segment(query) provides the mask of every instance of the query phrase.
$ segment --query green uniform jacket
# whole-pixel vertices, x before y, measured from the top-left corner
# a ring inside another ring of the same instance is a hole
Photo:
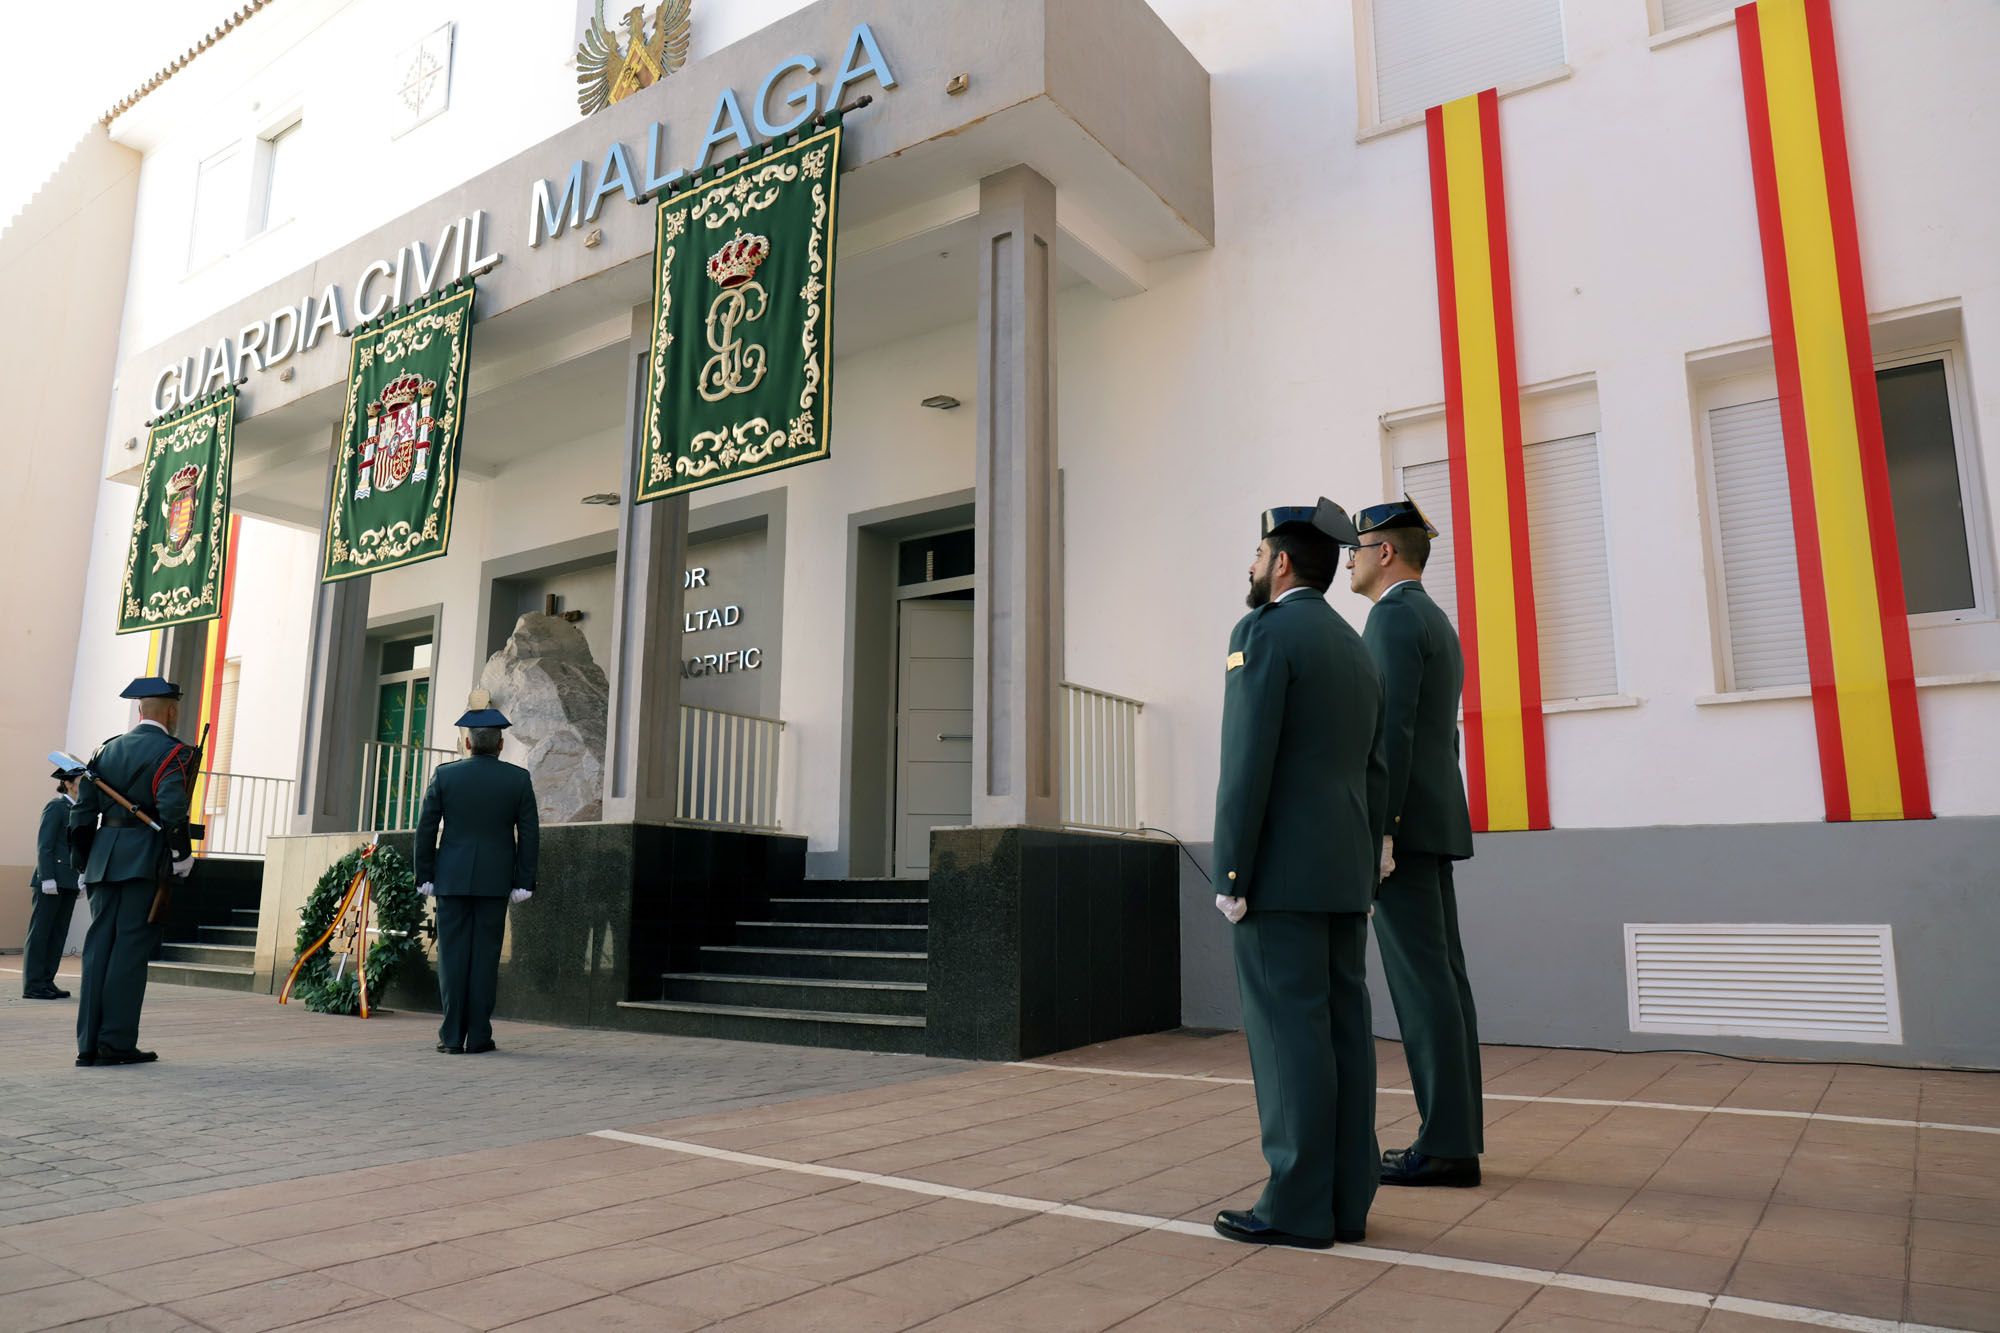
[[[538,859],[539,819],[531,778],[527,770],[492,756],[474,756],[440,766],[433,774],[422,803],[415,839],[415,873],[418,884],[433,882],[437,895],[505,896],[512,888],[534,889]]]
[[[1452,859],[1470,858],[1474,852],[1466,794],[1458,757],[1458,715],[1465,668],[1458,636],[1448,618],[1417,581],[1407,581],[1390,590],[1373,606],[1363,634],[1380,676],[1384,692],[1383,759],[1388,777],[1380,831],[1394,837],[1397,851],[1425,852]]]
[[[105,743],[92,765],[104,781],[139,806],[149,809],[164,828],[171,830],[189,819],[189,783],[187,770],[193,752],[165,730],[153,724],[143,723]],[[167,854],[166,837],[134,821],[87,779],[80,782],[78,800],[69,813],[70,828],[96,826],[101,815],[108,823],[96,833],[83,877],[93,886],[123,881],[155,880]]]
[[[1248,898],[1254,911],[1367,912],[1378,875],[1380,805],[1384,776],[1376,750],[1382,713],[1380,686],[1361,638],[1318,592],[1308,589],[1253,610],[1233,629],[1227,661],[1214,850],[1217,892]]]
[[[66,835],[70,802],[59,794],[46,804],[41,814],[37,845],[37,857],[30,881],[30,887],[38,890],[44,881],[54,880],[60,890],[74,892],[77,888],[76,873],[69,857]]]

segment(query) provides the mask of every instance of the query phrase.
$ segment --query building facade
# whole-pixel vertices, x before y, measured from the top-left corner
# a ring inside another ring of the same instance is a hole
[[[719,822],[781,831],[811,880],[931,877],[931,985],[951,952],[935,857],[980,861],[941,829],[1121,828],[1152,850],[1163,830],[1189,847],[1173,886],[1142,870],[1127,902],[1177,894],[1178,938],[1129,947],[1175,954],[1180,1019],[1204,1027],[1237,1021],[1226,935],[1204,884],[1225,647],[1262,508],[1328,495],[1352,507],[1408,491],[1448,529],[1426,583],[1459,606],[1426,108],[1496,86],[1549,828],[1485,833],[1461,879],[1468,948],[1488,1040],[1994,1063],[1993,859],[2000,842],[2000,585],[1982,427],[1996,420],[2000,196],[1981,162],[2000,127],[2000,13],[1985,6],[1830,4],[1932,819],[1828,821],[1738,33],[1730,7],[1687,0],[1216,4],[1215,0],[827,0],[696,6],[687,65],[595,115],[579,116],[575,52],[590,6],[289,0],[266,8],[109,122],[110,140],[142,156],[102,474],[65,739],[81,745],[123,721],[115,688],[151,660],[232,682],[230,773],[289,780],[287,832],[326,837],[395,824],[398,754],[452,746],[451,720],[525,612],[565,617],[606,679],[599,802],[572,807],[580,825],[717,823],[701,799],[749,781],[770,812]],[[785,120],[869,96],[846,122],[830,460],[640,507],[629,502],[634,403],[647,326],[654,214],[616,180],[618,160],[654,179],[721,159]],[[486,258],[451,553],[341,585],[316,581],[349,326],[397,268],[465,241]],[[233,507],[243,516],[229,638],[110,636],[142,425],[226,359],[241,388]],[[727,777],[686,748],[684,715],[770,736],[776,766]],[[1073,967],[1103,973],[1119,932],[1101,919]],[[1337,585],[1333,603],[1359,625],[1367,605]],[[1048,1004],[1097,1004],[1064,980]]]

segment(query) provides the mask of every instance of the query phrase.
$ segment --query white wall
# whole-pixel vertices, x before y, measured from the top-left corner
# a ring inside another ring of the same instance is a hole
[[[1352,506],[1380,499],[1390,485],[1381,417],[1442,399],[1425,135],[1418,127],[1357,141],[1350,8],[1304,0],[1258,0],[1253,17],[1224,0],[1154,0],[1154,6],[1212,74],[1217,218],[1214,250],[1152,266],[1149,291],[1117,302],[1074,288],[1060,302],[1060,442],[1067,483],[1067,677],[1145,699],[1143,815],[1189,839],[1209,834],[1224,653],[1262,508],[1328,494]],[[1733,29],[1653,48],[1642,0],[1591,0],[1566,6],[1570,77],[1501,102],[1522,382],[1595,377],[1622,689],[1638,705],[1547,718],[1552,817],[1564,827],[1818,819],[1824,814],[1808,700],[1697,705],[1718,688],[1688,356],[1769,335]],[[1958,301],[1975,438],[2000,432],[2000,248],[2000,177],[1987,167],[2000,132],[2000,7],[1834,0],[1869,305],[1876,311]],[[793,765],[783,818],[822,851],[837,842],[846,523],[851,512],[970,486],[975,420],[971,323],[838,362],[833,459],[737,485],[716,498],[788,487],[782,708]],[[479,563],[608,527],[614,516],[574,498],[619,485],[616,440],[601,436],[465,482],[449,558],[376,578],[372,614],[446,603],[433,718],[445,721],[475,675]],[[421,149],[461,176],[569,123],[568,80],[540,79],[572,15],[522,22],[518,5],[463,10],[452,111],[391,150],[403,170]],[[172,259],[186,241],[184,183],[206,139],[176,131],[147,161],[130,346],[152,345],[209,308],[329,250],[341,237],[305,226],[216,275],[184,279]],[[2000,684],[1921,690],[1933,799],[1940,814],[2000,813],[2000,775],[1987,739],[2000,733]],[[304,83],[311,108],[343,87],[331,71],[363,68],[364,23],[395,12],[394,31],[421,34],[449,7],[355,0],[326,21],[326,46],[257,78]],[[697,55],[799,5],[772,0],[698,12]],[[351,235],[445,186],[443,175],[372,204],[344,200],[337,229]],[[385,146],[357,109],[353,144],[327,160],[326,180],[354,180]],[[97,566],[117,560],[130,491],[101,515],[89,596],[109,599]],[[1986,465],[1977,504],[2000,513],[2000,467]],[[967,402],[957,413],[922,410],[916,400],[942,391]],[[1334,603],[1358,624],[1367,607],[1341,589]],[[307,595],[312,551],[289,586]]]

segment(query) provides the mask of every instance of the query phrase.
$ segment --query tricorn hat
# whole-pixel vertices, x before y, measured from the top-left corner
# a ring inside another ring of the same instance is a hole
[[[487,707],[470,709],[461,715],[454,724],[456,727],[469,729],[476,728],[494,728],[503,729],[512,725],[509,719],[498,709]]]
[[[51,779],[59,782],[72,780],[82,776],[85,770],[81,768],[65,768],[59,767],[51,772]]]
[[[1418,505],[1406,493],[1400,501],[1390,501],[1366,507],[1355,513],[1355,525],[1359,533],[1396,528],[1422,528],[1428,537],[1435,538],[1440,532],[1423,513]]]
[[[182,699],[182,692],[179,686],[158,676],[148,676],[134,679],[120,694],[121,698],[136,700],[155,698]]]
[[[1360,535],[1343,507],[1322,496],[1316,506],[1285,506],[1264,511],[1261,522],[1261,536],[1268,537],[1275,534],[1312,531],[1342,546],[1356,545]]]

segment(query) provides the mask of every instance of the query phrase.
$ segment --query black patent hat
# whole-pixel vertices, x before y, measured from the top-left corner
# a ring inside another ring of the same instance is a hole
[[[1344,509],[1325,497],[1321,497],[1316,506],[1285,506],[1263,511],[1260,536],[1267,537],[1277,534],[1311,531],[1344,546],[1354,546],[1360,538],[1357,528]]]
[[[132,700],[142,700],[152,698],[165,698],[177,700],[183,697],[179,686],[159,676],[135,678],[121,693],[119,697]]]
[[[1377,530],[1399,528],[1422,528],[1428,537],[1435,538],[1440,532],[1424,514],[1416,503],[1406,493],[1402,500],[1381,503],[1358,510],[1354,516],[1357,532],[1363,534]]]

